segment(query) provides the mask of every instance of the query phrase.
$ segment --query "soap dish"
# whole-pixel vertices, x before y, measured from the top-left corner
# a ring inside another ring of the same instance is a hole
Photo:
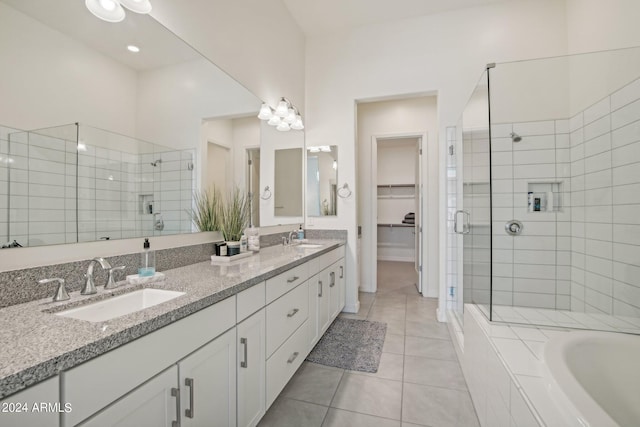
[[[165,274],[157,271],[154,275],[150,276],[140,276],[137,274],[133,275],[129,275],[125,278],[129,284],[144,284],[162,281],[165,280]]]

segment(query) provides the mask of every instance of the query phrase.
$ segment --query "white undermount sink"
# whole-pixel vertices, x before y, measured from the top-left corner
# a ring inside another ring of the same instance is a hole
[[[154,289],[147,288],[125,294],[67,310],[55,313],[55,315],[93,322],[100,322],[109,320],[160,304],[178,297],[185,294],[182,292]]]
[[[319,248],[323,246],[322,244],[315,244],[304,243],[296,245],[296,247],[306,249],[312,249]]]

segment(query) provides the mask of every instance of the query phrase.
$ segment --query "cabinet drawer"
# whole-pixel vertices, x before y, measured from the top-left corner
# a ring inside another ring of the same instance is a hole
[[[73,411],[63,415],[63,427],[74,425],[103,408],[203,345],[212,340],[235,325],[236,298],[233,296],[151,333],[84,363],[61,374],[65,400],[73,405]]]
[[[308,263],[305,263],[289,270],[266,281],[266,300],[267,304],[273,301],[282,295],[291,290],[301,283],[308,279]]]
[[[323,270],[340,259],[340,258],[344,257],[345,251],[344,245],[340,247],[320,256],[309,261],[310,266],[309,274],[313,275]]]
[[[265,306],[265,282],[262,282],[237,294],[237,308],[236,313],[237,317],[236,322],[239,323]]]
[[[309,291],[308,282],[304,283],[267,306],[266,311],[267,338],[266,342],[267,350],[267,357],[274,353],[292,333],[307,319],[309,310],[308,309],[309,300],[308,295]]]
[[[267,410],[305,359],[309,349],[308,327],[309,322],[305,321],[300,327],[267,361],[266,376],[267,396]]]

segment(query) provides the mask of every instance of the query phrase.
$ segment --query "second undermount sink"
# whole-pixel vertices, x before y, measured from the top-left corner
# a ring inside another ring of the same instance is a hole
[[[160,304],[178,297],[185,294],[182,292],[146,288],[104,300],[63,311],[54,314],[58,316],[66,317],[93,322],[100,322],[109,320]]]
[[[296,247],[306,249],[312,249],[319,248],[323,246],[322,244],[315,244],[304,243],[296,245]]]

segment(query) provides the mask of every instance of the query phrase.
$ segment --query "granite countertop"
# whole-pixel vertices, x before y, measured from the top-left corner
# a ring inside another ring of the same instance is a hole
[[[78,291],[71,293],[71,300],[53,303],[49,298],[16,305],[0,309],[0,399],[71,368],[216,303],[280,273],[345,244],[344,240],[319,240],[312,243],[322,243],[322,247],[313,249],[290,247],[280,245],[264,248],[253,256],[224,265],[214,265],[208,261],[162,272],[166,275],[165,281],[142,285],[125,285],[110,291],[105,291],[101,282],[97,295],[81,296]],[[80,305],[88,300],[93,301],[104,299],[144,287],[185,292],[182,296],[155,306],[107,321],[96,323],[58,316],[51,313]]]

